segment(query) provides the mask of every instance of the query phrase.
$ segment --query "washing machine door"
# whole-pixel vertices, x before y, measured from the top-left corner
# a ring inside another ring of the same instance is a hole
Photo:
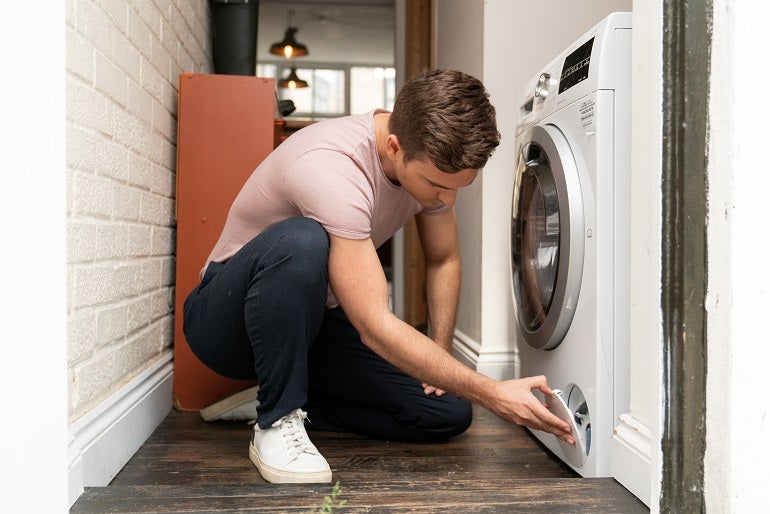
[[[548,350],[557,347],[562,341],[572,322],[579,295],[583,269],[584,247],[584,214],[580,183],[575,158],[568,142],[560,130],[552,125],[535,125],[521,137],[513,196],[510,246],[514,297],[518,324],[527,344],[533,348]]]

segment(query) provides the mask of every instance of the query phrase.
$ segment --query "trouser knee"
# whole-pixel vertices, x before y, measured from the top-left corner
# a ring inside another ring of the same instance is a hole
[[[265,266],[278,266],[291,282],[297,285],[326,283],[329,246],[328,235],[323,227],[317,222],[308,218],[293,218],[284,221],[275,226],[276,234],[270,234],[273,238],[269,253],[269,258],[263,257]],[[272,231],[273,227],[267,230]]]
[[[412,412],[409,420],[403,420],[407,425],[411,425],[409,438],[415,441],[436,441],[450,438],[463,433],[468,429],[472,421],[472,405],[470,401],[458,397],[452,394],[447,394],[439,398],[435,397],[426,397],[426,402],[419,408]]]
[[[443,432],[447,438],[458,435],[466,431],[470,426],[472,422],[472,402],[449,394],[447,399],[450,407],[446,410],[446,414],[443,421]]]
[[[304,218],[293,218],[274,224],[250,241],[227,261],[210,263],[202,282],[186,299],[184,309],[184,332],[191,349],[199,359],[216,372],[230,378],[243,379],[257,378],[263,384],[271,384],[262,391],[273,391],[273,397],[259,398],[267,408],[281,403],[284,390],[293,388],[290,395],[297,407],[306,401],[307,351],[323,319],[328,288],[327,268],[329,245],[328,234],[318,222]]]

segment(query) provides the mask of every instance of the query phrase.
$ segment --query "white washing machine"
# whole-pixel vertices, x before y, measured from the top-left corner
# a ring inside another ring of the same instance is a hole
[[[510,250],[513,293],[517,325],[521,376],[545,375],[555,394],[543,399],[556,414],[571,423],[577,442],[573,447],[544,432],[531,430],[540,441],[583,477],[610,476],[610,442],[618,416],[628,411],[629,396],[628,369],[629,349],[630,103],[631,13],[613,13],[575,42],[528,82],[516,130],[517,164],[513,196]]]

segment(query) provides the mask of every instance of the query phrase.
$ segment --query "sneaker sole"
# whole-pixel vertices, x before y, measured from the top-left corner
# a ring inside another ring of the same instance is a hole
[[[216,420],[220,416],[225,413],[256,398],[259,385],[241,391],[212,404],[200,411],[201,418],[206,421]]]
[[[250,443],[249,448],[249,456],[251,461],[257,468],[261,476],[267,481],[271,483],[330,483],[332,479],[332,473],[330,469],[316,472],[290,472],[274,468],[263,462],[256,447]]]

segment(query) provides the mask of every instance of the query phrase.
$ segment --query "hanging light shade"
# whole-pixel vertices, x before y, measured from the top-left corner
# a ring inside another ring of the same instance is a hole
[[[296,27],[289,26],[286,30],[283,40],[272,44],[270,48],[270,53],[288,58],[299,57],[308,55],[308,50],[306,46],[296,41],[295,36],[298,30]]]
[[[293,89],[300,88],[305,88],[309,86],[308,82],[299,78],[296,72],[296,68],[292,65],[289,75],[285,78],[279,81],[279,86],[283,88]]]

